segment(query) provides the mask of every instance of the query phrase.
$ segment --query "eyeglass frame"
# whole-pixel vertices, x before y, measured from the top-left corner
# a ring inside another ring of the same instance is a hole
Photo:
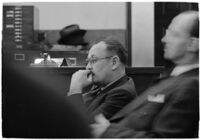
[[[84,61],[86,61],[86,64],[90,63],[88,64],[93,65],[99,61],[102,60],[114,57],[112,56],[106,56],[108,57],[100,58],[95,57],[97,58],[88,58]],[[91,62],[92,61],[94,62]]]

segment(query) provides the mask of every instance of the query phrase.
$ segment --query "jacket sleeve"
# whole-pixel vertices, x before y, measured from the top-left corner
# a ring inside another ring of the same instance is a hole
[[[171,97],[170,97],[165,105],[160,112],[155,118],[156,119],[152,120],[152,125],[149,130],[134,130],[134,126],[125,127],[127,126],[123,124],[123,120],[120,122],[116,124],[111,124],[109,128],[105,131],[102,137],[107,138],[111,138],[109,137],[116,138],[154,138],[152,137],[173,138],[177,137],[179,138],[194,137],[198,137],[198,132],[199,110],[199,88],[198,82],[194,81],[186,82],[181,86],[177,87],[173,92]],[[136,120],[131,120],[134,121]]]
[[[92,112],[91,111],[92,115],[96,115],[101,113],[108,119],[109,119],[116,113],[120,110],[131,101],[136,97],[136,91],[134,94],[127,91],[128,90],[122,89],[117,89],[119,90],[114,90],[108,93],[108,95],[104,98],[106,98],[102,104],[96,109],[94,109],[96,110]]]

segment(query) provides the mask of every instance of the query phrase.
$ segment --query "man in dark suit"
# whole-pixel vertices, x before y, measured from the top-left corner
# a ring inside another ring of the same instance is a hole
[[[197,11],[187,11],[176,16],[172,21],[167,30],[165,35],[162,39],[164,46],[164,58],[172,61],[176,65],[169,77],[161,80],[156,84],[148,89],[133,101],[111,118],[110,121],[106,120],[102,115],[96,116],[96,123],[92,125],[94,136],[108,138],[185,138],[198,137],[199,106],[199,82],[198,75],[199,70],[198,67],[199,31],[199,20]]]
[[[102,113],[108,120],[117,112],[133,99],[136,97],[136,93],[134,84],[132,79],[126,75],[125,69],[126,59],[126,54],[125,49],[120,42],[112,37],[107,37],[106,39],[102,40],[97,43],[93,45],[89,52],[87,61],[87,65],[86,70],[80,70],[73,74],[70,86],[70,89],[68,93],[69,98],[78,98],[80,102],[87,106],[88,111],[93,115]],[[82,95],[83,89],[88,87],[93,85],[90,91]]]

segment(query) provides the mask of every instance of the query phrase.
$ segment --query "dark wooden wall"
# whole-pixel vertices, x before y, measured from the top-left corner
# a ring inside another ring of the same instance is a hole
[[[32,68],[24,68],[25,72],[26,70],[28,74],[30,70],[30,79],[31,81],[31,77],[35,75],[33,74],[38,74],[34,76],[36,76],[40,75],[45,77],[45,76],[49,78],[44,85],[46,84],[50,86],[51,88],[54,87],[60,91],[64,91],[63,92],[65,95],[69,89],[71,78],[72,74],[78,70],[81,69],[85,69],[84,67],[80,67],[74,68],[73,67],[69,68],[50,68],[38,67],[34,67]],[[163,69],[163,67],[147,68],[131,68],[127,67],[126,70],[127,75],[131,77],[134,81],[138,94],[139,94],[145,90],[150,84],[154,78],[158,77]],[[24,84],[26,84],[26,81],[24,81]],[[6,70],[3,71],[6,72]],[[56,78],[56,82],[55,80]]]
[[[15,55],[13,54],[19,54],[23,53],[19,50],[20,51],[12,50],[3,50],[2,53],[2,68],[6,73],[6,68],[4,68],[5,65],[9,65],[14,67],[23,69],[24,68],[28,70],[30,69],[34,69],[37,73],[45,73],[57,79],[58,79],[61,84],[62,85],[58,85],[56,82],[50,81],[48,82],[52,83],[52,86],[60,86],[61,89],[66,90],[69,88],[69,84],[71,79],[71,76],[75,71],[86,68],[82,65],[81,67],[74,67],[46,68],[45,67],[39,68],[35,67],[37,68],[30,67],[30,64],[33,63],[33,62],[35,58],[40,57],[40,51],[34,51],[24,50],[23,52],[25,59],[26,60],[15,60]],[[127,74],[131,77],[132,77],[135,83],[138,93],[140,93],[151,83],[152,79],[158,76],[164,69],[164,67],[141,67],[137,68],[132,67],[128,67],[126,70]],[[79,55],[78,63],[82,64],[87,56],[88,55],[82,54],[84,55]],[[63,56],[68,55],[69,57],[69,54],[65,54],[64,52],[60,52],[63,54],[59,54]],[[72,54],[70,55],[74,55],[76,54]]]

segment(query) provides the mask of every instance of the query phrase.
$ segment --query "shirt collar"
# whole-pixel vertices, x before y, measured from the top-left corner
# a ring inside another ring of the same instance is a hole
[[[173,70],[170,75],[173,76],[177,76],[181,74],[191,70],[199,67],[199,64],[192,64],[188,65],[176,66]]]

